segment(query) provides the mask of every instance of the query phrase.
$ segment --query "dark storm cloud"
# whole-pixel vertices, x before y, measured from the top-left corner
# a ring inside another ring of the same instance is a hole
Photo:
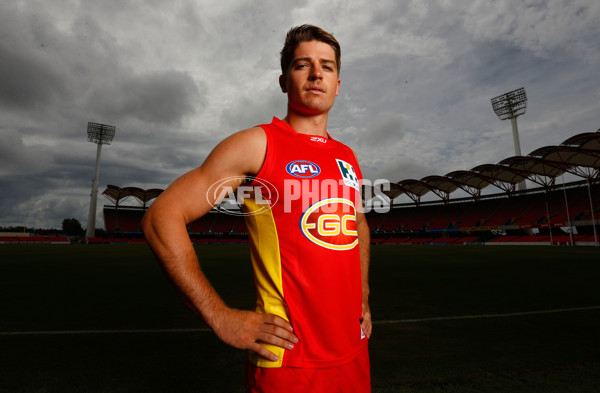
[[[363,149],[368,149],[370,152],[374,148],[385,146],[393,141],[393,144],[400,143],[404,135],[403,127],[401,119],[393,116],[387,116],[375,120],[372,124],[367,127],[367,131],[361,134],[358,141],[358,145]]]
[[[59,228],[62,218],[76,217],[80,219],[85,217],[85,210],[86,200],[89,201],[89,189],[81,184],[91,184],[91,182],[80,183],[76,178],[52,171],[46,171],[34,176],[23,176],[19,174],[0,177],[0,188],[4,196],[0,200],[0,217],[2,217],[2,225],[25,225],[38,227],[43,226]]]
[[[52,162],[52,158],[48,151],[41,147],[27,147],[18,131],[14,129],[5,129],[0,127],[0,177],[13,175],[17,173],[23,176],[39,173],[47,169]]]
[[[268,86],[260,92],[254,92],[250,95],[241,94],[232,104],[223,110],[220,119],[224,129],[222,131],[227,134],[244,129],[265,123],[269,123],[273,116],[281,118],[285,117],[286,99],[285,95],[281,92],[274,77],[272,86]],[[260,101],[254,98],[260,96]]]
[[[162,71],[150,74],[138,76],[134,75],[100,81],[96,89],[90,97],[89,108],[102,117],[118,120],[128,117],[136,118],[144,122],[163,124],[179,124],[184,117],[202,111],[207,103],[205,89],[201,90],[192,77],[184,72],[174,71]]]
[[[24,52],[17,52],[18,48],[8,46],[0,41],[0,87],[0,104],[4,107],[27,110],[39,108],[65,96],[67,92],[63,81],[58,73],[54,71],[53,66],[34,53]]]

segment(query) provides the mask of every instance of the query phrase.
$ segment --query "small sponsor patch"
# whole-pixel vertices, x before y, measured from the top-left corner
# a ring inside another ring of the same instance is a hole
[[[312,141],[323,143],[327,143],[328,139],[323,137],[315,136],[314,136],[309,139]]]
[[[354,169],[350,164],[340,159],[336,159],[337,164],[341,174],[344,181],[344,184],[350,187],[354,188],[358,190],[359,186],[358,178]]]
[[[291,162],[287,164],[286,169],[287,173],[293,176],[301,178],[311,178],[319,175],[321,171],[320,167],[316,164],[310,161],[302,160],[297,160]]]

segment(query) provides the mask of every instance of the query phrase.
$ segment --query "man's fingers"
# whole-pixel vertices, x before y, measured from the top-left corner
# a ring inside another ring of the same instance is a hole
[[[362,308],[362,316],[361,327],[363,331],[363,333],[368,337],[366,338],[370,339],[372,332],[372,325],[370,308],[368,304],[369,303],[367,303],[363,301]]]
[[[262,314],[251,311],[244,311],[232,309],[228,309],[223,318],[222,322],[215,330],[220,339],[226,343],[240,349],[248,349],[267,359],[274,361],[278,361],[277,356],[265,348],[264,344],[268,344],[288,350],[293,348],[299,339],[292,333],[293,330],[291,324],[284,319],[274,315]]]
[[[265,315],[265,314],[260,317],[262,323],[256,335],[256,341],[249,349],[254,351],[263,357],[272,361],[277,361],[278,357],[264,347],[261,343],[268,344],[290,350],[294,348],[294,344],[298,342],[297,337],[293,334],[291,325],[285,320],[274,315]]]
[[[286,321],[280,318],[276,317],[275,321],[279,322],[278,324],[269,323],[265,323],[262,327],[262,331],[265,335],[266,339],[261,337],[261,341],[278,346],[284,348],[291,349],[290,344],[292,345],[298,342],[298,338],[291,332],[291,325]],[[273,321],[273,318],[265,318],[265,320]],[[283,321],[285,323],[282,323],[279,321]]]
[[[263,322],[269,324],[278,326],[282,328],[291,332],[293,329],[290,323],[284,319],[275,315],[269,314],[264,314],[263,317]]]
[[[283,339],[271,334],[266,333],[262,333],[257,336],[258,341],[280,347],[286,349],[294,349],[294,341],[290,340]]]
[[[268,359],[274,362],[278,361],[279,359],[276,355],[268,350],[262,345],[258,343],[253,343],[248,349],[256,353],[266,359]]]
[[[364,319],[362,323],[361,322],[361,327],[364,333],[367,337],[368,338],[370,338],[372,333],[372,324],[370,320],[371,319]]]

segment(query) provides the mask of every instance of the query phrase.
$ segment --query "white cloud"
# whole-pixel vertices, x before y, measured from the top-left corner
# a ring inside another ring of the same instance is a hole
[[[468,8],[464,10],[463,25],[466,31],[472,34],[474,38],[488,41],[493,40],[506,41],[513,45],[532,52],[538,56],[549,57],[563,53],[581,57],[587,61],[597,61],[600,55],[600,50],[596,38],[598,29],[592,26],[597,25],[600,15],[600,6],[598,2],[581,0],[577,1],[554,0],[540,1],[519,1],[503,0],[491,2],[483,0],[478,0]],[[452,2],[447,2],[446,9],[451,12],[454,8]]]

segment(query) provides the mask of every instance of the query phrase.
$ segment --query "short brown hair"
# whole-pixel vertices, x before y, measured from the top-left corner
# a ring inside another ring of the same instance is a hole
[[[295,27],[289,30],[286,37],[284,46],[280,53],[281,57],[280,58],[282,74],[286,75],[293,59],[294,53],[298,45],[303,42],[307,42],[315,40],[329,44],[334,50],[338,74],[339,74],[341,65],[341,50],[339,42],[333,37],[333,35],[316,26],[306,24]]]

